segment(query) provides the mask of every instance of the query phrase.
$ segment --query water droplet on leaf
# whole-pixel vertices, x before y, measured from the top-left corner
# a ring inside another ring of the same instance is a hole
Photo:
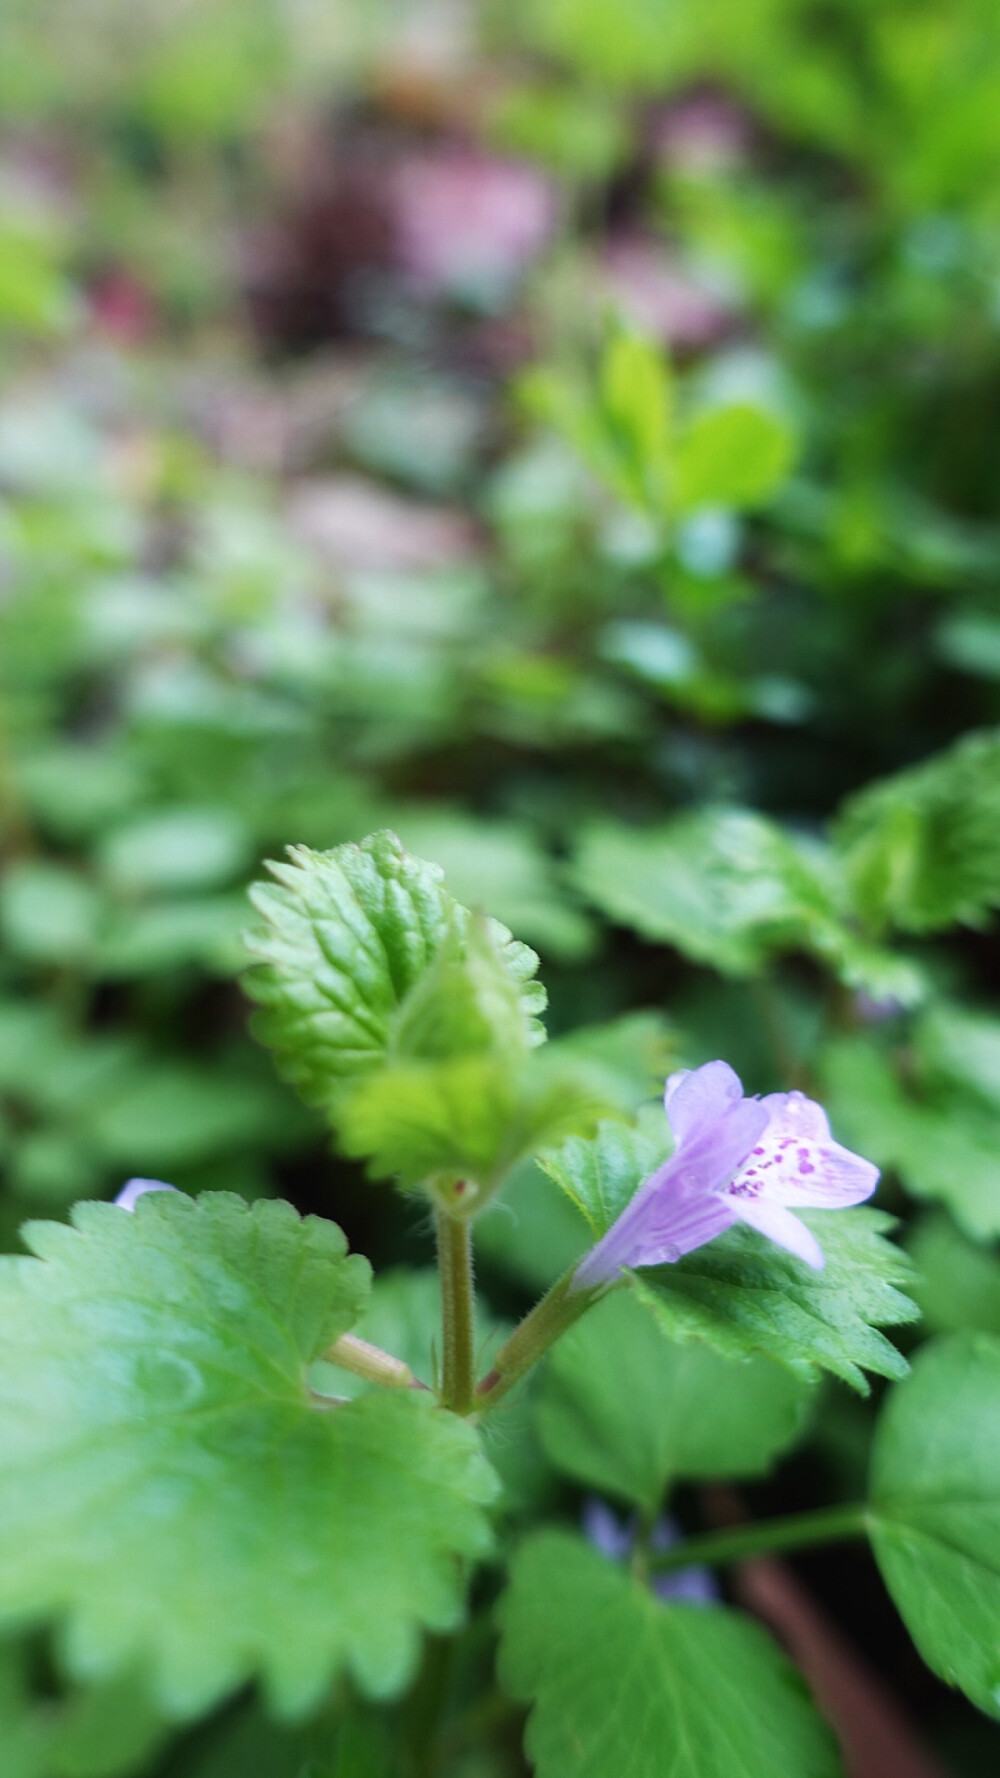
[[[174,1411],[189,1408],[200,1396],[205,1388],[202,1374],[194,1363],[176,1354],[141,1352],[136,1356],[133,1375],[136,1386],[147,1399],[151,1408]]]

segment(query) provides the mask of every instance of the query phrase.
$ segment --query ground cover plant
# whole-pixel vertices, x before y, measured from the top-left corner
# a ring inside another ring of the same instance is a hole
[[[981,0],[674,5],[612,0],[310,8],[266,0],[141,8],[11,0],[0,17],[0,1735],[4,1778],[661,1778],[990,1773],[1000,1744],[1000,952],[1000,511],[993,468],[1000,372],[1000,24]]]

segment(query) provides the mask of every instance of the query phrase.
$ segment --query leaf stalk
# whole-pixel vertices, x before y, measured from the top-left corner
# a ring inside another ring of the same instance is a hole
[[[605,1284],[588,1288],[573,1288],[575,1266],[566,1272],[521,1322],[495,1356],[492,1369],[479,1385],[477,1392],[477,1407],[486,1412],[498,1404],[567,1329],[601,1296],[608,1292]]]
[[[426,1389],[427,1385],[420,1381],[406,1364],[380,1348],[352,1334],[346,1334],[339,1337],[322,1356],[324,1361],[338,1366],[377,1384],[392,1388],[407,1388]]]
[[[862,1503],[848,1503],[810,1512],[780,1517],[772,1520],[729,1527],[688,1538],[668,1550],[648,1556],[648,1568],[652,1573],[661,1574],[698,1564],[725,1565],[768,1553],[790,1551],[862,1537],[867,1532],[868,1508]]]

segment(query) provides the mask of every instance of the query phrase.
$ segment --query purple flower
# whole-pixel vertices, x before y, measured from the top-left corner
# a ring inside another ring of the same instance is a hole
[[[164,1182],[142,1178],[133,1178],[126,1183],[113,1200],[114,1205],[130,1212],[134,1212],[137,1199],[149,1192],[176,1192],[177,1188]]]
[[[665,1107],[675,1140],[675,1152],[642,1186],[617,1220],[576,1269],[575,1287],[588,1287],[612,1280],[623,1267],[649,1266],[675,1261],[742,1220],[816,1269],[825,1265],[823,1253],[812,1232],[791,1212],[793,1206],[833,1209],[858,1203],[870,1196],[879,1178],[878,1168],[833,1141],[823,1108],[797,1091],[748,1099],[735,1072],[723,1061],[712,1061],[695,1070],[676,1073],[666,1082]]]
[[[605,1501],[595,1495],[585,1500],[582,1512],[582,1529],[589,1542],[611,1561],[623,1563],[632,1552],[638,1527],[636,1515],[625,1525]],[[692,1566],[653,1577],[652,1590],[662,1600],[678,1600],[695,1604],[710,1604],[718,1600],[719,1592],[709,1569]],[[656,1521],[649,1543],[650,1551],[661,1553],[676,1545],[681,1535],[674,1521],[666,1515]]]

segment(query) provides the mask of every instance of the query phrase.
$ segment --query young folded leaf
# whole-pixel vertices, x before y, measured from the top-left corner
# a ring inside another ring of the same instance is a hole
[[[257,960],[247,975],[247,990],[261,1005],[253,1030],[274,1052],[279,1068],[307,1101],[321,1109],[337,1129],[344,1087],[399,1056],[460,1055],[508,1048],[517,1056],[545,1039],[538,1015],[545,1006],[545,990],[534,980],[538,958],[495,921],[472,915],[449,895],[439,867],[408,856],[393,834],[384,831],[323,854],[292,847],[289,864],[270,865],[278,886],[257,884],[250,899],[267,924],[247,935],[247,946]]]
[[[517,1161],[576,1131],[590,1127],[610,1106],[567,1068],[547,1068],[542,1058],[527,1057],[513,1066],[508,1059],[474,1055],[433,1063],[393,1063],[371,1072],[343,1093],[338,1109],[341,1146],[347,1153],[367,1160],[374,1176],[394,1178],[405,1188],[423,1187],[450,1214],[465,1217],[481,1210]]]

